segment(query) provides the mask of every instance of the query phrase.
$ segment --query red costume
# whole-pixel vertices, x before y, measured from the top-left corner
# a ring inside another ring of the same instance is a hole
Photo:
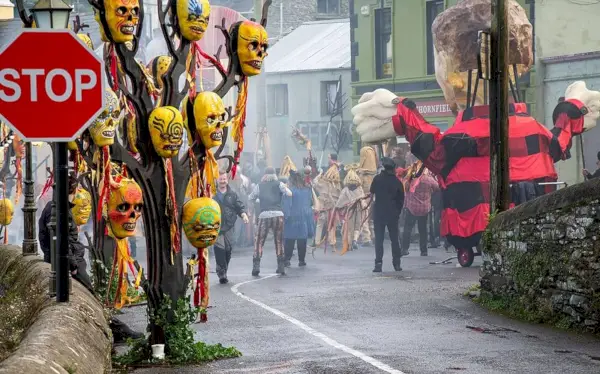
[[[392,118],[395,132],[401,136],[405,136],[411,145],[411,152],[422,161],[427,168],[437,175],[443,197],[443,206],[441,228],[441,235],[457,248],[472,248],[478,244],[487,225],[489,213],[489,188],[490,178],[489,135],[490,126],[488,106],[477,106],[468,108],[458,114],[455,124],[442,135],[439,129],[425,121],[412,101],[404,99],[397,106],[397,114]],[[509,174],[511,183],[527,181],[532,182],[552,182],[558,180],[554,162],[570,158],[571,136],[583,133],[584,116],[588,109],[578,100],[571,99],[559,103],[553,113],[554,128],[550,131],[528,114],[524,103],[511,104],[509,110]],[[545,185],[543,193],[551,192],[556,186]]]

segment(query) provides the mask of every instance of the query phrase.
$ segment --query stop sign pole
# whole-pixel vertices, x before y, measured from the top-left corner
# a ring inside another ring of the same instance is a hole
[[[104,106],[104,72],[103,61],[99,58],[70,30],[51,30],[25,29],[16,38],[0,51],[0,119],[6,122],[26,141],[42,141],[54,144],[54,161],[56,216],[56,257],[56,296],[58,302],[69,302],[69,233],[77,228],[71,226],[69,199],[69,176],[68,153],[66,142],[74,140],[85,130],[102,111]]]

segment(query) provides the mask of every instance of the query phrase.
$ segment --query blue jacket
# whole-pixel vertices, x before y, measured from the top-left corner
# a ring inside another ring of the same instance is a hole
[[[282,203],[284,215],[284,226],[283,239],[307,239],[314,236],[315,226],[312,209],[312,190],[310,187],[304,188],[299,188],[291,187],[292,197],[284,196]]]

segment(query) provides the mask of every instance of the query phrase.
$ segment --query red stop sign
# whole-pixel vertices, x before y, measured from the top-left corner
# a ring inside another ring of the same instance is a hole
[[[104,92],[104,75],[103,62],[70,30],[24,30],[0,52],[0,119],[8,123],[20,136],[29,141],[69,141],[78,137],[103,110]]]

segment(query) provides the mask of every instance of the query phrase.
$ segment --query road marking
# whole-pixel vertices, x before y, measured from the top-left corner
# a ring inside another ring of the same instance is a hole
[[[238,291],[239,287],[243,285],[263,280],[277,276],[277,274],[270,274],[257,279],[246,281],[235,285],[231,287],[231,291],[237,296],[264,309],[293,324],[311,335],[320,339],[327,344],[337,349],[352,355],[373,366],[389,374],[407,374],[403,372],[395,369],[359,351],[355,350],[340,343],[318,331],[308,326],[302,322],[284,313],[261,302],[253,299],[245,295]]]

